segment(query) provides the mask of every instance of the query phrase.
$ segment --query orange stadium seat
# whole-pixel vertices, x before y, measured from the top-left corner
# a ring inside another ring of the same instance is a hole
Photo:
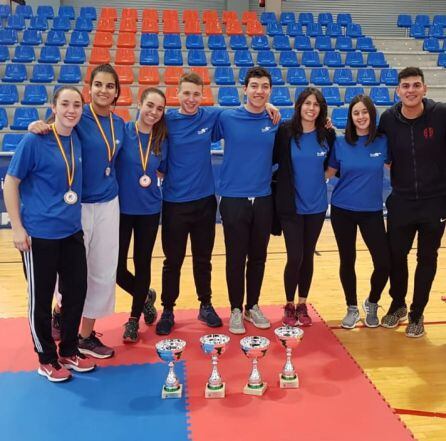
[[[145,20],[149,20],[153,21],[158,22],[158,11],[155,9],[145,9],[143,10],[142,19]]]
[[[203,97],[202,102],[201,104],[205,106],[213,106],[214,104],[214,100],[212,90],[210,86],[205,86],[203,89]]]
[[[202,19],[203,23],[206,23],[218,21],[219,19],[217,10],[204,10],[202,15]]]
[[[116,105],[121,106],[128,106],[132,105],[133,101],[133,97],[131,89],[129,86],[125,86],[121,87],[120,95],[116,103]]]
[[[206,22],[205,27],[205,33],[208,35],[217,35],[222,34],[222,29],[220,23],[217,21],[209,21],[211,22]]]
[[[180,29],[179,22],[174,20],[170,20],[172,21],[164,21],[163,26],[163,32],[166,34],[170,34],[175,33],[173,34],[178,34],[180,33]]]
[[[113,113],[118,116],[122,118],[125,122],[129,122],[131,120],[131,116],[128,108],[126,107],[121,107],[113,109]]]
[[[237,12],[235,11],[226,11],[226,10],[222,12],[222,23],[225,24],[229,21],[239,20],[238,19]]]
[[[195,10],[184,10],[182,15],[182,19],[183,23],[186,23],[192,21],[199,21],[199,14],[198,10],[194,9]]]
[[[98,22],[96,29],[96,31],[111,32],[112,34],[115,30],[115,21],[111,18],[101,18]]]
[[[138,98],[137,96],[138,104],[141,100],[141,96],[144,91],[150,87],[153,87],[153,85],[143,85],[139,87],[138,92]]]
[[[135,51],[131,48],[118,48],[116,52],[115,63],[119,65],[131,65],[135,64]]]
[[[262,35],[264,34],[264,30],[262,25],[259,21],[255,21],[253,20],[248,22],[246,26],[246,31],[247,35],[252,36],[258,35]]]
[[[241,23],[237,20],[226,21],[226,34],[229,35],[242,35],[243,31]]]
[[[122,32],[121,31],[118,35],[117,46],[119,48],[135,48],[136,44],[136,33]]]
[[[158,21],[151,18],[146,18],[148,19],[143,19],[141,30],[142,33],[157,33],[159,32]]]
[[[137,31],[137,22],[132,18],[124,18],[126,19],[121,19],[120,26],[120,32],[136,33]]]
[[[254,11],[244,11],[242,15],[242,24],[247,24],[249,20],[250,21],[255,20],[255,21],[258,20],[257,15],[258,14]]]
[[[91,73],[94,68],[94,66],[89,66],[87,69],[84,79],[84,81],[87,85],[90,81]]]
[[[84,101],[86,104],[90,103],[91,99],[90,93],[90,89],[89,85],[85,85],[82,90],[82,94]]]
[[[118,14],[117,13],[117,8],[107,7],[106,8],[102,8],[100,14],[99,19],[104,18],[113,19],[111,20],[117,21]]]
[[[150,85],[158,85],[160,81],[159,71],[157,67],[145,66],[141,66],[139,69],[139,74],[138,78],[139,84]]]
[[[163,10],[162,17],[162,21],[165,23],[171,21],[179,21],[178,11],[175,9],[165,9],[167,10]]]
[[[135,21],[135,22],[138,21],[138,10],[133,8],[123,8],[121,14],[121,20],[126,19],[131,19]]]
[[[201,30],[199,21],[189,21],[184,24],[184,31],[186,35],[195,34],[201,34]]]
[[[192,67],[190,72],[194,72],[201,76],[205,85],[210,85],[211,82],[210,77],[210,73],[208,68],[206,67]]]
[[[90,64],[105,64],[110,63],[111,59],[110,52],[108,48],[102,47],[93,47],[91,51],[90,58]]]
[[[177,90],[178,90],[177,86],[171,86],[166,88],[166,105],[169,106],[179,106],[179,101],[177,95]]]
[[[94,47],[100,47],[109,48],[113,46],[113,34],[109,32],[96,32],[93,44]]]
[[[179,80],[182,75],[184,74],[184,69],[181,67],[173,66],[169,66],[165,68],[164,75],[164,83],[167,85],[178,85]]]
[[[116,66],[115,69],[118,74],[120,82],[120,84],[131,84],[134,82],[134,78],[133,69],[129,66]]]

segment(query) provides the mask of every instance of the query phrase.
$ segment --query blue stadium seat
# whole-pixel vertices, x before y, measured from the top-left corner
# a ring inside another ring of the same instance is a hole
[[[307,25],[313,23],[314,23],[314,17],[312,13],[310,12],[301,12],[300,14],[299,12],[298,22],[303,25]]]
[[[398,84],[398,73],[397,69],[389,68],[387,69],[383,69],[381,70],[380,79],[380,83],[382,83],[388,86],[397,86]]]
[[[247,73],[248,69],[247,67],[241,67],[239,70],[239,84],[244,85],[245,78]]]
[[[164,36],[163,45],[164,49],[181,49],[182,45],[181,44],[181,39],[179,34],[165,34]]]
[[[303,68],[289,68],[287,71],[287,75],[286,79],[287,83],[291,84],[292,85],[308,85],[309,83],[308,78],[307,80],[305,69]]]
[[[442,48],[440,46],[440,40],[436,38],[432,37],[427,37],[429,38],[424,39],[423,45],[423,49],[424,51],[433,52],[442,52]]]
[[[66,45],[66,41],[65,32],[63,31],[50,30],[47,34],[47,36],[45,44],[47,46],[64,46]]]
[[[87,32],[91,32],[93,29],[93,24],[91,19],[84,17],[78,17],[76,20],[74,30],[76,31]]]
[[[327,68],[313,68],[311,72],[310,79],[310,83],[320,86],[323,85],[331,85],[332,83],[331,79],[330,78],[329,72]]]
[[[224,106],[238,106],[241,104],[238,92],[238,89],[235,87],[226,86],[228,87],[220,87],[218,93],[218,101],[219,105]]]
[[[325,65],[329,67],[342,67],[345,65],[342,61],[341,55],[339,51],[327,51],[324,56],[323,63]]]
[[[34,83],[49,83],[54,81],[55,76],[53,66],[49,64],[34,64],[32,73],[30,81]]]
[[[208,49],[213,50],[226,49],[226,44],[225,39],[223,35],[210,35],[208,38]]]
[[[82,77],[80,67],[77,65],[62,65],[60,69],[58,81],[60,83],[78,83],[80,82]]]
[[[86,47],[88,46],[90,42],[89,37],[89,33],[87,32],[77,31],[73,31],[71,34],[69,45],[71,46],[75,46]]]
[[[143,33],[141,36],[140,47],[144,49],[147,48],[154,49],[158,49],[159,47],[159,43],[158,34],[147,33]]]
[[[396,90],[395,88],[394,94],[394,98],[393,102],[396,103],[400,101],[401,101],[399,96],[398,95],[396,91]]]
[[[39,63],[57,63],[61,60],[61,56],[60,51],[58,46],[44,46],[41,50],[39,59],[38,60]],[[66,51],[68,52],[69,47]],[[84,48],[79,48],[82,49]]]
[[[397,26],[403,28],[410,28],[412,25],[412,20],[411,15],[405,14],[399,14],[397,20]]]
[[[282,69],[281,69],[277,67],[272,67],[268,69],[272,79],[272,84],[273,86],[277,86],[284,85],[285,83],[282,76]]]
[[[377,81],[375,73],[375,70],[371,68],[366,68],[364,69],[358,69],[357,74],[357,82],[358,84],[371,86],[375,85],[379,85],[379,81]]]
[[[414,23],[425,27],[429,27],[430,25],[430,19],[428,15],[422,14],[416,15]]]
[[[289,23],[287,26],[287,35],[291,37],[300,36],[304,35],[303,29],[301,24],[299,23]]]
[[[229,43],[232,50],[247,50],[248,48],[248,44],[245,35],[231,35],[230,39],[230,43]]]
[[[346,66],[355,67],[364,67],[367,65],[365,64],[362,52],[348,52],[346,56],[345,62]]]
[[[18,90],[16,85],[14,84],[0,84],[0,104],[3,105],[11,105],[17,103],[19,99]]]
[[[193,34],[186,36],[186,48],[189,49],[204,49],[204,45],[203,38],[201,35]]]
[[[40,119],[37,109],[33,107],[20,107],[15,109],[13,120],[13,122],[10,126],[10,130],[28,130],[28,125],[32,122]]]
[[[337,69],[334,71],[333,82],[339,85],[340,86],[347,86],[354,85],[357,83],[356,82],[353,78],[353,73],[351,69],[349,68],[344,68],[340,69]]]
[[[295,67],[299,66],[299,65],[296,52],[292,51],[281,51],[279,55],[279,64],[283,67]]]
[[[215,83],[218,85],[235,85],[235,80],[234,73],[232,67],[219,66],[215,68],[214,79]]]
[[[71,64],[81,64],[85,63],[86,58],[85,51],[83,47],[80,47],[68,46],[66,50],[65,59],[64,58],[64,63]]]
[[[348,114],[348,108],[344,107],[337,107],[333,109],[331,116],[332,122],[334,126],[338,129],[345,129],[347,124]]]
[[[295,37],[294,48],[297,50],[302,51],[313,50],[313,47],[312,47],[310,38],[307,36],[297,36]]]
[[[327,103],[327,105],[332,106],[340,106],[344,104],[341,98],[340,93],[339,87],[335,86],[329,86],[327,87],[322,87],[321,90],[324,97]]]
[[[278,106],[291,106],[293,103],[291,99],[290,94],[288,87],[274,87],[272,90],[270,97],[270,101],[273,105]]]
[[[322,12],[324,13],[319,13],[318,18],[318,23],[323,26],[327,26],[331,23],[333,23],[333,17],[331,13],[327,12]]]
[[[283,29],[281,24],[277,22],[270,22],[267,24],[267,28],[266,31],[268,36],[272,36],[279,35],[283,34]]]
[[[205,66],[207,65],[207,61],[205,53],[205,51],[201,49],[190,49],[188,52],[188,64],[191,66]]]
[[[12,29],[0,29],[0,45],[8,45],[8,46],[16,44],[18,41],[17,31]]]
[[[80,17],[87,18],[93,20],[93,21],[97,19],[97,15],[96,10],[94,7],[81,7],[80,10]]]
[[[435,15],[433,18],[432,25],[438,25],[444,27],[446,26],[446,15]]]
[[[52,29],[66,32],[70,30],[71,26],[69,18],[65,17],[63,17],[57,16],[59,17],[55,17],[52,23]]]
[[[9,4],[0,4],[0,19],[6,19],[11,13],[11,8]]]
[[[257,64],[264,67],[272,67],[277,66],[277,64],[275,58],[275,53],[272,51],[268,50],[266,51],[259,51],[257,55]]]
[[[307,67],[320,67],[323,65],[322,64],[320,60],[319,53],[316,51],[304,51],[302,55],[302,65],[306,66]]]
[[[270,48],[269,44],[268,37],[264,35],[261,35],[257,36],[253,36],[251,40],[251,48],[255,50],[269,50]]]
[[[8,133],[7,133],[3,136],[2,151],[5,152],[13,152],[15,151],[17,146],[24,136],[24,134]]]
[[[273,21],[277,21],[277,19],[274,12],[262,12],[260,18],[260,20],[261,24],[266,25],[270,22]]]
[[[249,50],[236,50],[234,54],[234,64],[239,67],[245,66],[248,67],[254,66],[254,62],[253,61],[252,56]]]
[[[5,73],[2,79],[3,82],[9,82],[16,83],[23,82],[27,79],[27,75],[26,66],[23,64],[8,63],[10,64],[6,64]]]
[[[14,54],[12,60],[13,62],[30,63],[34,61],[35,60],[35,56],[34,47],[32,46],[27,46],[19,45],[15,47]]]
[[[375,105],[388,106],[392,105],[393,101],[390,99],[389,90],[387,87],[371,87],[370,92],[370,97],[375,104]]]
[[[367,61],[367,65],[370,66],[377,68],[384,68],[389,67],[389,65],[386,60],[383,52],[372,52],[368,54]]]
[[[446,52],[443,52],[439,54],[437,62],[437,65],[441,67],[446,67]]]
[[[33,12],[31,5],[21,4],[16,5],[15,14],[20,15],[27,19],[29,19],[34,15]]]
[[[333,49],[332,44],[331,37],[326,35],[321,35],[316,37],[315,44],[315,49],[316,49],[320,51],[332,51]]]
[[[159,65],[159,60],[158,49],[145,48],[141,49],[140,56],[140,64],[143,65]]]
[[[11,29],[20,31],[25,29],[25,19],[23,16],[15,14],[16,15],[10,15],[7,19],[6,25],[5,28],[7,29]]]
[[[281,116],[281,121],[287,121],[291,119],[293,117],[294,113],[294,108],[287,107],[289,108],[281,108],[279,109]]]
[[[291,47],[289,37],[286,35],[277,35],[273,37],[273,41],[272,45],[273,49],[280,51],[289,50],[291,50]]]
[[[166,49],[164,53],[164,65],[182,66],[183,64],[183,60],[182,53],[181,49]]]
[[[45,31],[48,29],[48,23],[46,19],[42,17],[32,17],[28,26],[28,29],[36,30]]]
[[[417,24],[413,24],[410,29],[410,34],[409,32],[410,37],[412,37],[418,39],[424,39],[425,37],[425,28],[423,25]]]
[[[330,36],[331,37],[337,37],[342,35],[342,26],[337,23],[329,23],[326,29],[326,35]]]
[[[37,7],[37,16],[42,17],[46,19],[53,19],[54,17],[54,11],[52,6],[50,5],[42,5]]]
[[[48,98],[45,86],[40,84],[36,85],[37,84],[30,84],[25,86],[24,95],[22,101],[21,99],[21,104],[26,105],[41,105],[45,104],[48,100]]]
[[[9,48],[6,46],[0,46],[0,62],[5,62],[9,60],[10,59],[9,52]]]
[[[346,30],[346,35],[351,37],[354,38],[362,37],[363,35],[361,25],[356,23],[351,23],[347,25]]]
[[[429,29],[428,35],[431,37],[440,38],[444,38],[444,26],[442,25],[432,25]]]
[[[66,17],[70,19],[70,20],[74,20],[76,18],[75,13],[74,7],[72,6],[60,6],[58,12],[58,16],[61,17]]]
[[[211,54],[211,64],[214,66],[229,66],[231,65],[229,57],[227,50],[213,50]]]
[[[323,30],[321,25],[317,23],[309,23],[306,28],[306,35],[310,37],[315,37],[323,35]]]
[[[299,86],[295,88],[294,100],[297,101],[298,99],[298,98],[303,91],[307,89],[307,86]]]
[[[23,31],[22,43],[21,41],[21,45],[37,46],[42,44],[42,36],[41,31],[29,29],[27,29]]]
[[[356,46],[356,50],[368,52],[375,52],[376,48],[371,37],[361,37],[357,38]]]
[[[8,120],[6,110],[5,108],[0,108],[0,130],[8,126]]]
[[[283,12],[281,12],[280,19],[280,23],[283,25],[287,25],[287,24],[296,22],[295,12],[289,11]]]
[[[348,24],[352,23],[352,18],[350,13],[339,13],[338,15],[337,13],[337,18],[336,22],[342,26],[346,27]]]
[[[351,37],[347,36],[338,36],[336,40],[335,47],[336,50],[345,51],[352,51],[354,50],[352,41]]]
[[[365,93],[364,88],[361,86],[355,86],[353,87],[348,87],[345,89],[345,93],[344,100],[346,104],[349,104],[354,97],[358,95],[364,95]]]

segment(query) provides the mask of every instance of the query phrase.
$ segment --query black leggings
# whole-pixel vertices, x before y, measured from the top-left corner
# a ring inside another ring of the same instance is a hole
[[[119,254],[117,272],[117,284],[133,297],[131,313],[131,317],[139,318],[143,310],[144,303],[147,296],[151,281],[151,260],[159,223],[160,213],[152,215],[134,215],[120,214],[119,242]],[[133,248],[134,276],[127,268],[127,261],[132,231],[134,235]]]
[[[331,210],[331,221],[335,236],[339,252],[340,260],[340,277],[346,300],[347,305],[352,306],[357,305],[357,289],[355,268],[356,252],[356,240],[358,226],[365,243],[371,255],[374,268],[370,282],[371,286],[370,290],[369,299],[370,303],[378,303],[387,282],[390,270],[390,261],[389,248],[384,223],[382,211],[367,212],[363,211],[354,211],[342,209],[332,205]]]
[[[307,298],[311,284],[313,274],[314,256],[317,241],[321,231],[325,217],[325,212],[320,213],[304,215],[297,214],[280,218],[282,228],[284,235],[287,254],[287,261],[284,272],[284,282],[287,302],[294,302],[297,286],[299,298]]]

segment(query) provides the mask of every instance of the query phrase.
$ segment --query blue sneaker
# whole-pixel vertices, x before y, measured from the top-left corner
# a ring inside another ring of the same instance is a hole
[[[211,304],[210,303],[208,304],[201,304],[198,316],[198,320],[202,321],[202,322],[206,323],[207,326],[212,327],[221,327],[222,325],[222,321]]]
[[[167,310],[165,308],[161,316],[161,317],[156,326],[156,334],[161,335],[166,335],[170,334],[175,323],[174,320],[174,315],[173,310]]]

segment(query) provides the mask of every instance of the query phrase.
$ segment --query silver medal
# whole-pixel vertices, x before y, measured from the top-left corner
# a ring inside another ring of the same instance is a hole
[[[143,187],[149,187],[151,183],[151,178],[147,175],[145,174],[141,176],[139,180],[139,184]]]
[[[78,196],[77,193],[71,190],[68,190],[64,195],[64,202],[70,205],[76,204],[78,200]]]
[[[111,172],[111,167],[106,167],[105,172],[105,176],[108,176],[106,177],[110,176]]]

